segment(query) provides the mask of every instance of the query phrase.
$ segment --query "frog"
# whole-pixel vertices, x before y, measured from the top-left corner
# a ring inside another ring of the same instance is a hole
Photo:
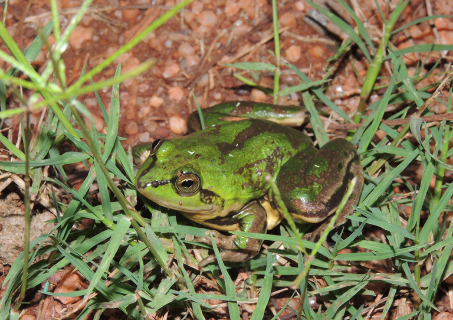
[[[336,222],[336,227],[345,223],[348,215],[352,214],[359,200],[364,180],[364,176],[359,154],[353,144],[342,138],[333,139],[318,149],[314,145],[310,137],[294,127],[298,127],[307,121],[309,114],[304,106],[284,106],[246,101],[231,101],[200,110],[205,124],[200,121],[199,113],[193,112],[187,119],[188,135],[158,140],[133,147],[133,157],[138,170],[136,176],[136,188],[143,196],[164,207],[178,211],[187,218],[210,229],[205,236],[195,238],[193,242],[211,245],[213,240],[220,249],[220,257],[225,262],[244,262],[250,260],[260,252],[263,240],[237,235],[224,235],[229,231],[240,231],[263,234],[280,224],[284,219],[283,209],[279,205],[268,181],[272,180],[277,186],[282,200],[295,223],[318,224],[317,229],[308,236],[309,240],[316,241],[324,231],[343,198],[351,180],[357,176],[357,181],[351,195]],[[218,260],[212,254],[198,263],[200,268]]]

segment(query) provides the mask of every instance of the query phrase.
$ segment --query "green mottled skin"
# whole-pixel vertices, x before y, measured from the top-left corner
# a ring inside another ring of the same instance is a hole
[[[151,200],[163,206],[180,211],[191,220],[217,230],[233,231],[237,230],[255,233],[264,233],[279,223],[283,218],[281,211],[275,203],[265,178],[268,173],[278,186],[284,202],[292,216],[299,222],[316,223],[325,220],[338,206],[349,182],[355,175],[360,179],[344,213],[346,215],[352,213],[352,205],[357,203],[363,183],[363,175],[354,146],[342,139],[333,140],[319,150],[314,147],[309,137],[300,132],[278,123],[299,125],[304,120],[305,110],[300,107],[286,107],[246,102],[227,102],[202,111],[207,129],[186,136],[134,148],[134,156],[140,166],[136,180],[138,191]],[[261,241],[246,237],[225,236],[214,230],[209,233],[215,236],[216,244],[224,249],[221,253],[222,260],[235,262],[248,260],[260,251]],[[196,113],[189,117],[188,126],[192,131],[201,128]],[[213,262],[215,258],[211,256],[200,262],[200,266]],[[197,238],[198,242],[211,243],[211,236]]]

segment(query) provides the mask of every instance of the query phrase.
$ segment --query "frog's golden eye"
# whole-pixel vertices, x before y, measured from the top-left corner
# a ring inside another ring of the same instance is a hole
[[[199,178],[196,174],[189,172],[185,173],[183,173],[179,175],[176,179],[175,184],[176,189],[181,196],[190,196],[196,193],[199,189],[200,185],[200,180]]]

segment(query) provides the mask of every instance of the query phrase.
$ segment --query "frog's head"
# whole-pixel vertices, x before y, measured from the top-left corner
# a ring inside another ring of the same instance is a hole
[[[211,162],[209,155],[212,155],[207,146],[189,143],[186,139],[181,138],[172,140],[162,140],[154,142],[150,148],[148,156],[144,160],[137,174],[136,181],[137,190],[145,196],[155,202],[163,206],[190,214],[199,215],[205,217],[202,219],[210,218],[223,209],[223,202],[222,197],[212,191],[213,187],[211,179],[217,179],[210,173],[209,165],[206,161]]]

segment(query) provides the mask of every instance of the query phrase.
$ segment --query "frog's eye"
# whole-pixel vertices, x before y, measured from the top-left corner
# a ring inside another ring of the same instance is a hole
[[[155,154],[164,141],[164,139],[158,139],[154,141],[151,146],[151,154]]]
[[[199,177],[195,174],[190,172],[186,172],[188,173],[183,173],[176,178],[175,185],[176,189],[181,196],[190,196],[196,193],[198,190],[200,186],[200,181]]]

